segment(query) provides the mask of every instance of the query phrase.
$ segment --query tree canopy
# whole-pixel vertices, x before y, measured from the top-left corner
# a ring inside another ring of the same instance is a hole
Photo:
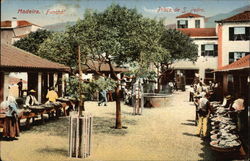
[[[55,32],[43,42],[40,46],[38,52],[37,50],[37,55],[52,61],[60,63],[68,66],[74,69],[77,63],[76,45],[77,45],[73,40],[72,42],[72,37],[67,33]]]
[[[13,45],[19,48],[29,52],[33,54],[37,55],[37,52],[40,46],[48,37],[52,35],[52,32],[47,30],[38,29],[37,31],[29,33],[27,37],[22,38],[14,43]]]
[[[122,128],[121,121],[121,115],[119,95],[119,79],[117,75],[118,73],[114,71],[114,67],[127,65],[132,63],[137,65],[137,70],[135,70],[139,75],[148,72],[150,76],[149,67],[153,62],[156,65],[168,65],[172,63],[176,60],[185,59],[195,60],[197,53],[197,49],[189,37],[182,34],[178,31],[174,30],[167,30],[161,21],[157,21],[153,19],[145,18],[134,9],[131,9],[117,5],[112,5],[102,12],[97,12],[87,11],[85,14],[83,19],[79,19],[76,24],[70,27],[63,33],[54,33],[50,36],[41,44],[37,53],[40,56],[56,62],[64,64],[74,68],[77,66],[77,49],[79,45],[82,64],[88,67],[88,62],[98,62],[99,66],[95,72],[101,75],[100,68],[101,64],[109,64],[111,77],[118,83],[115,91],[117,100],[116,103],[116,128]]]

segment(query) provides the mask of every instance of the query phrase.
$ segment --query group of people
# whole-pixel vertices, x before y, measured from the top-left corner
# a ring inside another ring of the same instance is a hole
[[[207,135],[208,119],[211,114],[214,114],[214,109],[213,104],[215,100],[217,103],[217,100],[211,97],[215,94],[214,93],[215,89],[218,88],[218,83],[214,83],[210,81],[208,85],[204,84],[205,83],[199,82],[191,86],[190,90],[190,94],[189,101],[194,103],[196,107],[196,119],[195,117],[197,128],[196,135],[201,137],[206,139]],[[222,102],[219,106],[229,109],[233,114],[235,110],[236,111],[241,111],[243,106],[242,99],[238,99],[234,101],[233,102],[233,98],[231,95],[225,94],[225,95]]]
[[[23,111],[21,107],[19,107],[23,105],[16,102],[16,98],[12,96],[8,96],[5,101],[3,101],[0,105],[0,113],[5,115],[5,116],[2,127],[2,136],[8,140],[15,140],[17,136],[18,137],[20,132],[19,127],[19,122],[18,124],[19,118],[22,114]],[[26,97],[25,102],[23,106],[27,108],[27,107],[40,104],[37,100],[35,96],[36,91],[32,89],[29,92],[28,96]],[[46,96],[46,98],[49,100],[45,103],[51,103],[56,102],[56,100],[58,97],[57,93],[55,92],[53,87],[51,87]]]
[[[208,118],[211,112],[210,99],[211,93],[210,93],[212,89],[211,89],[210,85],[208,86],[201,80],[203,79],[198,79],[198,81],[194,81],[195,83],[191,85],[190,89],[189,90],[189,102],[194,102],[196,109],[195,124],[198,125],[197,132],[196,131],[197,136],[206,137],[207,131],[207,126]],[[210,81],[209,83],[211,83]]]

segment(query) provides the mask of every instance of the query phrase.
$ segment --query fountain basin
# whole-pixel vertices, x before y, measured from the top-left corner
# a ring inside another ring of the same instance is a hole
[[[151,93],[144,93],[143,95],[145,104],[145,107],[150,107],[154,108],[161,107],[165,107],[168,100],[169,95],[165,94]]]

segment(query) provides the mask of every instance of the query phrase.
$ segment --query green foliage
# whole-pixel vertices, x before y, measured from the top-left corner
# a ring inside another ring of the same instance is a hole
[[[67,80],[66,93],[69,95],[74,98],[78,100],[82,97],[80,96],[83,95],[86,97],[88,95],[89,95],[93,94],[98,87],[97,87],[95,83],[86,83],[79,79],[79,77],[73,76],[72,76]]]
[[[112,90],[117,86],[117,82],[109,78],[104,78],[103,77],[99,78],[100,79],[94,81],[94,82],[97,86],[99,91],[103,89],[108,90]]]
[[[73,36],[77,42],[81,45],[82,56],[84,60],[93,60],[105,63],[111,63],[120,66],[133,62],[137,62],[139,61],[142,63],[146,62],[145,59],[148,59],[148,55],[158,52],[161,48],[158,42],[160,38],[161,32],[164,28],[161,23],[151,19],[145,18],[140,14],[137,13],[136,9],[130,9],[116,5],[112,5],[104,11],[99,13],[93,12],[86,12],[83,20],[78,20],[74,26],[69,27],[66,32]]]
[[[33,32],[29,33],[27,37],[22,38],[14,43],[13,45],[19,48],[34,54],[37,55],[37,52],[39,48],[40,44],[42,44],[48,37],[52,35],[52,33],[51,31],[39,29],[35,32]]]
[[[175,61],[182,60],[196,61],[196,60],[198,56],[198,47],[189,36],[186,35],[177,30],[173,29],[168,29],[163,32],[160,42],[162,46],[163,47],[168,50],[168,54],[164,54],[160,57],[159,62],[162,63],[167,64],[171,64],[175,62]]]
[[[45,58],[49,60],[63,64],[71,67],[75,67],[77,63],[76,44],[69,34],[65,33],[55,32],[57,33],[54,33],[41,44],[37,53],[38,56]]]
[[[143,66],[143,65],[138,63],[135,63],[131,64],[131,66],[130,71],[125,73],[125,75],[130,77],[137,78],[142,78],[148,80],[154,80],[158,77],[157,76],[156,72],[149,69],[147,65]]]
[[[67,81],[66,93],[68,94],[72,97],[79,100],[81,98],[80,96],[81,94],[88,98],[90,98],[94,93],[103,89],[109,90],[113,90],[116,86],[116,82],[113,80],[109,78],[102,78],[102,77],[97,80],[95,80],[88,82],[84,82],[83,80],[79,80],[79,77],[75,76],[71,76]]]

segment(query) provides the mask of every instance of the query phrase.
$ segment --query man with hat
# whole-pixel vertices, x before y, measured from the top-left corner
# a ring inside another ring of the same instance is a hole
[[[200,136],[204,137],[203,138],[207,136],[207,126],[208,118],[210,114],[210,112],[211,112],[209,99],[210,95],[207,93],[205,93],[204,97],[203,97],[199,100],[198,113],[199,120],[198,121],[197,135]]]
[[[34,95],[36,91],[32,89],[29,91],[29,94],[26,98],[25,105],[27,106],[38,105],[39,103]]]

